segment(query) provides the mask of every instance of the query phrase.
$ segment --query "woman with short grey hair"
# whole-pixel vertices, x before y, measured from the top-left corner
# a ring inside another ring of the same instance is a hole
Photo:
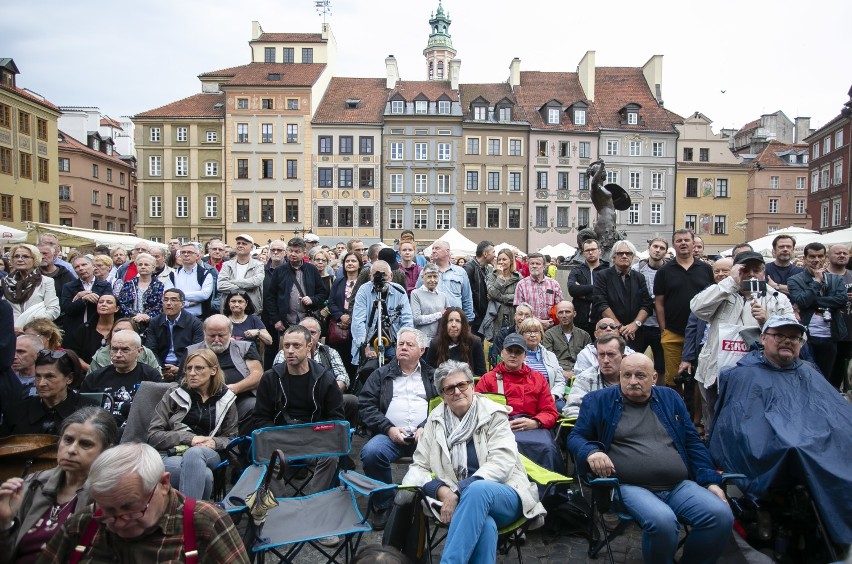
[[[423,267],[420,275],[423,285],[411,292],[410,298],[411,306],[415,327],[430,339],[437,335],[439,320],[448,306],[447,295],[437,289],[441,271],[437,265],[430,263]]]

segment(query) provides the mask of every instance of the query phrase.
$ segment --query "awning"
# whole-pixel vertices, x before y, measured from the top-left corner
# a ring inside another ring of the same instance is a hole
[[[0,243],[24,242],[27,238],[27,232],[23,231],[4,225],[0,224]]]
[[[125,233],[102,231],[34,222],[28,222],[28,229],[31,228],[28,234],[28,242],[36,243],[41,235],[48,233],[56,235],[61,246],[68,247],[79,247],[105,245],[111,249],[121,247],[128,251],[134,248],[141,240],[152,246],[167,248],[167,244],[154,242]]]

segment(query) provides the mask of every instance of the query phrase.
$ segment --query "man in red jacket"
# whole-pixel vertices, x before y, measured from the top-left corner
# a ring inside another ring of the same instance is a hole
[[[502,361],[492,371],[485,374],[476,385],[475,392],[499,393],[506,396],[507,405],[511,407],[510,424],[515,436],[520,452],[543,467],[559,472],[564,466],[561,456],[549,430],[555,425],[558,415],[547,377],[525,365],[526,349],[524,339],[518,334],[510,334],[505,339],[502,352]]]

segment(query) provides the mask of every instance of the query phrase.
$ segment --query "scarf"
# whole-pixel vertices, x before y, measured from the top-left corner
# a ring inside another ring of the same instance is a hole
[[[3,292],[5,299],[11,303],[18,305],[23,305],[31,298],[36,288],[41,283],[42,275],[37,268],[26,276],[17,271],[3,279]]]
[[[472,437],[476,427],[478,403],[474,397],[470,407],[462,419],[457,418],[445,403],[444,408],[444,419],[446,426],[446,435],[447,443],[450,453],[450,461],[458,481],[465,479],[468,473],[467,460],[467,443]]]

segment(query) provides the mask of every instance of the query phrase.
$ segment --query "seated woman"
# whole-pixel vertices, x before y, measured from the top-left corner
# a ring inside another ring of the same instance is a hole
[[[472,367],[473,372],[476,377],[480,377],[486,372],[484,352],[481,339],[472,334],[467,320],[462,309],[457,307],[448,307],[444,312],[439,322],[437,336],[432,339],[425,357],[425,362],[431,366],[436,367],[448,360],[454,360],[465,363]]]
[[[223,301],[223,313],[233,324],[232,337],[236,340],[245,340],[254,342],[258,349],[261,342],[267,346],[272,345],[273,341],[272,337],[259,317],[255,313],[255,308],[248,295],[245,291],[241,290],[224,296]]]
[[[212,493],[213,476],[212,471],[221,460],[217,451],[224,449],[238,433],[238,420],[235,395],[225,384],[224,373],[220,367],[215,353],[208,349],[200,349],[188,354],[185,360],[182,383],[166,393],[156,409],[151,423],[147,442],[161,453],[166,470],[171,473],[171,484],[185,495],[195,499],[209,499]]]
[[[566,383],[565,372],[561,367],[555,354],[547,349],[541,344],[544,334],[543,326],[537,318],[532,317],[523,321],[519,326],[520,332],[525,342],[526,350],[526,357],[525,364],[542,375],[548,380],[553,397],[556,404],[557,411],[561,411],[565,404],[565,393]]]
[[[7,407],[3,422],[0,426],[0,436],[23,434],[45,434],[58,435],[64,420],[86,404],[72,387],[80,374],[79,360],[72,351],[54,351],[45,349],[38,352],[35,362],[35,388],[38,395],[28,397],[19,402],[13,402]]]
[[[430,412],[414,455],[413,462],[401,483],[422,486],[426,494],[442,502],[440,519],[449,529],[444,548],[442,562],[477,563],[496,562],[497,531],[516,521],[522,516],[532,519],[542,517],[546,511],[539,502],[536,487],[529,482],[510,427],[507,408],[477,394],[473,391],[473,376],[467,364],[449,360],[435,370],[434,383],[445,403]]]
[[[44,318],[35,318],[28,322],[23,328],[23,333],[34,335],[41,337],[45,344],[44,348],[52,350],[60,350],[62,347],[63,331],[51,320]]]
[[[57,456],[58,466],[52,469],[31,474],[25,480],[14,476],[0,486],[0,559],[4,562],[35,562],[46,542],[58,533],[71,514],[87,509],[91,501],[84,486],[92,463],[102,452],[115,444],[117,433],[116,424],[109,413],[99,407],[85,407],[68,416],[61,425]]]
[[[76,331],[65,333],[63,340],[63,347],[75,351],[80,358],[83,367],[87,370],[95,353],[102,347],[105,340],[109,335],[118,313],[118,305],[116,296],[109,294],[104,294],[98,298],[96,306],[97,318],[89,320]]]
[[[123,330],[132,330],[138,334],[141,333],[139,326],[129,318],[122,318],[115,320],[109,333],[104,339],[105,343],[93,356],[88,368],[87,374],[92,373],[108,365],[112,364],[110,349],[111,340],[113,335],[117,332]],[[138,362],[146,364],[158,370],[162,370],[155,354],[147,347],[143,346],[142,351],[137,359]]]
[[[524,363],[526,355],[526,345],[523,338],[517,334],[511,334],[505,339],[501,353],[503,359],[492,371],[485,374],[477,383],[476,392],[500,393],[506,396],[507,405],[512,408],[510,423],[520,452],[538,464],[553,471],[561,471],[564,465],[558,448],[549,430],[555,425],[558,415],[548,382],[544,376]]]

